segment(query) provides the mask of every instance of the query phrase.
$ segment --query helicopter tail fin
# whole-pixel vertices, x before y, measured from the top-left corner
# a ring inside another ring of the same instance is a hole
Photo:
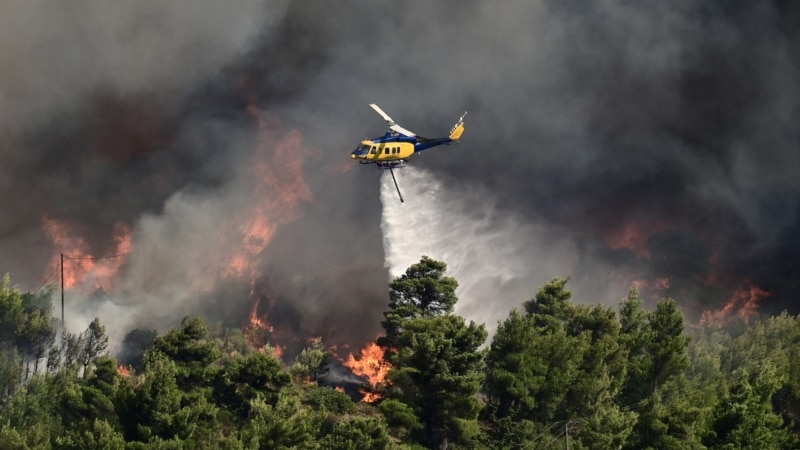
[[[453,141],[459,141],[465,129],[464,120],[467,114],[466,110],[461,116],[456,124],[451,128],[449,138]]]

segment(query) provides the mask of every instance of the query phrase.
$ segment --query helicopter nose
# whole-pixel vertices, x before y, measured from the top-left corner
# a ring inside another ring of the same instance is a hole
[[[352,159],[356,159],[356,155],[354,151],[352,154],[351,152],[351,157]]]

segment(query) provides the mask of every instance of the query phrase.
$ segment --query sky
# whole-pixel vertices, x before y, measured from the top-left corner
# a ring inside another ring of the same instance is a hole
[[[460,284],[457,312],[492,328],[553,276],[569,277],[576,302],[614,305],[636,285],[650,302],[673,296],[693,322],[706,313],[799,312],[794,296],[800,284],[800,182],[797,177],[800,112],[800,8],[791,2],[673,1],[506,1],[496,5],[478,1],[337,2],[272,0],[133,2],[117,5],[91,0],[58,5],[36,0],[6,4],[0,17],[0,189],[5,211],[0,217],[0,271],[26,292],[58,281],[59,254],[76,280],[67,290],[66,327],[79,332],[97,315],[116,341],[134,326],[166,330],[188,314],[204,314],[229,326],[242,326],[254,312],[275,327],[275,340],[321,335],[336,344],[355,345],[376,338],[388,300],[387,282],[424,254],[445,260]],[[445,135],[464,110],[469,110],[463,142],[418,154],[397,176],[406,201],[400,204],[386,174],[352,163],[348,154],[362,138],[382,135],[386,124],[367,104],[375,102],[404,127],[429,138]]]

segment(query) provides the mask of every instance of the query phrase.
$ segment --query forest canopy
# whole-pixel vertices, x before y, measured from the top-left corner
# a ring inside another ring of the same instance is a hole
[[[187,316],[178,326],[162,334],[140,328],[128,332],[124,354],[109,354],[107,330],[97,318],[78,335],[63,331],[51,310],[51,292],[21,293],[6,275],[0,284],[0,447],[40,449],[246,448],[371,449],[455,448],[522,449],[563,448],[566,442],[571,449],[784,449],[800,447],[800,357],[800,319],[787,313],[723,327],[718,321],[689,326],[675,299],[657,299],[650,309],[635,288],[615,308],[573,299],[566,278],[554,278],[511,312],[490,337],[484,324],[469,322],[455,313],[457,280],[446,275],[447,264],[425,257],[389,284],[382,336],[377,339],[388,371],[378,384],[363,382],[360,392],[346,391],[325,378],[336,355],[319,337],[287,363],[269,347],[254,348],[239,331],[225,330],[201,317]]]

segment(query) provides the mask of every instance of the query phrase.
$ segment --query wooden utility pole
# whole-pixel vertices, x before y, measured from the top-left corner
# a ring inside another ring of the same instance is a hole
[[[64,320],[64,293],[65,289],[64,288],[65,284],[64,279],[64,255],[65,254],[61,253],[61,305],[62,327],[63,330],[65,325]]]

